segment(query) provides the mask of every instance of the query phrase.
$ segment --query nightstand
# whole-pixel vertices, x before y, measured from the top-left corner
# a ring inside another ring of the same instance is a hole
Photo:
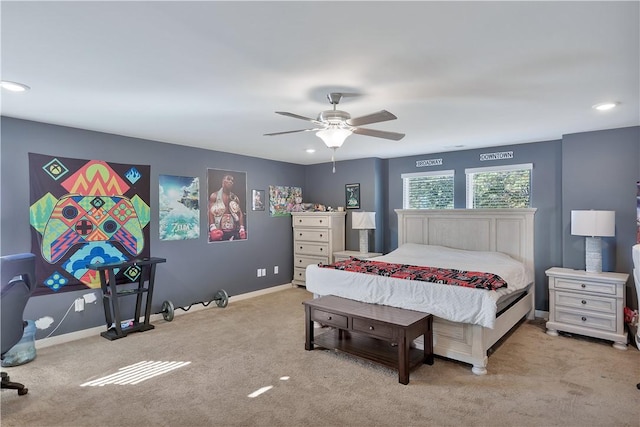
[[[377,257],[382,255],[382,253],[371,253],[373,252],[362,253],[358,251],[339,251],[333,253],[334,258],[334,262],[347,260],[351,257],[355,257],[361,259],[368,259]]]
[[[559,331],[568,332],[613,341],[613,347],[620,350],[627,350],[627,333],[624,328],[624,318],[623,309],[625,302],[625,293],[628,274],[606,272],[598,273],[589,273],[585,271],[554,267],[546,271],[549,281],[549,320],[546,325],[548,335],[557,336]]]

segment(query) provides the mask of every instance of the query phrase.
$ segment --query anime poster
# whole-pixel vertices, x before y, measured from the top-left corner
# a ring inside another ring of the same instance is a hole
[[[149,257],[150,187],[150,166],[114,163],[97,160],[87,160],[29,153],[30,183],[30,222],[32,233],[31,251],[36,255],[36,278],[38,285],[33,295],[38,295],[100,287],[100,281],[97,271],[87,269],[88,264],[122,262],[138,257]],[[123,283],[135,281],[140,273],[140,268],[128,268],[124,271],[116,270],[116,281]]]
[[[278,186],[269,186],[269,211],[271,217],[290,216],[290,212],[298,212],[303,211],[302,198],[302,188],[298,187]]]
[[[215,169],[208,169],[207,179],[208,183],[207,215],[208,219],[208,242],[210,243],[246,240],[248,238],[247,211],[247,195],[246,172],[231,171]]]
[[[198,239],[200,234],[199,184],[199,177],[188,177],[165,175],[159,175],[159,236],[160,240],[177,240]]]

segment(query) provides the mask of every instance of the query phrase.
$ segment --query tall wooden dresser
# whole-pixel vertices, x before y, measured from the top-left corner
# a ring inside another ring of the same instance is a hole
[[[292,217],[294,253],[294,270],[293,285],[305,286],[305,272],[307,265],[321,263],[333,263],[333,252],[345,250],[345,220],[346,212],[292,212]]]

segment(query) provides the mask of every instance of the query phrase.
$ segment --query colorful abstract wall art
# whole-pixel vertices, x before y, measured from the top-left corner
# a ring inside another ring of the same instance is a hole
[[[236,241],[242,241],[248,239],[247,210],[247,184],[246,172],[233,171],[214,169],[208,169],[208,224],[208,243]]]
[[[159,236],[160,240],[177,240],[198,239],[200,235],[199,182],[199,177],[188,177],[165,175],[159,175]]]
[[[290,216],[290,212],[300,212],[304,210],[302,204],[302,188],[298,187],[280,186],[269,186],[269,212],[271,217]]]
[[[98,273],[87,268],[88,264],[122,262],[135,258],[149,256],[150,186],[150,166],[114,163],[97,160],[86,160],[29,153],[30,183],[30,216],[32,253],[36,254],[36,278],[38,285],[33,295],[39,295],[101,287]],[[135,281],[140,273],[140,268],[129,268],[124,271],[117,271],[116,280],[120,283]]]

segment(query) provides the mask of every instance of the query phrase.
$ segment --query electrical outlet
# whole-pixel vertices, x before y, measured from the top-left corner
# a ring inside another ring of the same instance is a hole
[[[261,273],[263,277],[266,276],[266,268],[263,268],[261,271]]]
[[[261,277],[261,269],[257,269],[257,277]]]
[[[274,266],[274,274],[278,274],[279,272],[279,268],[278,266]]]
[[[77,298],[75,301],[75,311],[78,312],[84,311],[84,308],[85,302],[84,298]]]

